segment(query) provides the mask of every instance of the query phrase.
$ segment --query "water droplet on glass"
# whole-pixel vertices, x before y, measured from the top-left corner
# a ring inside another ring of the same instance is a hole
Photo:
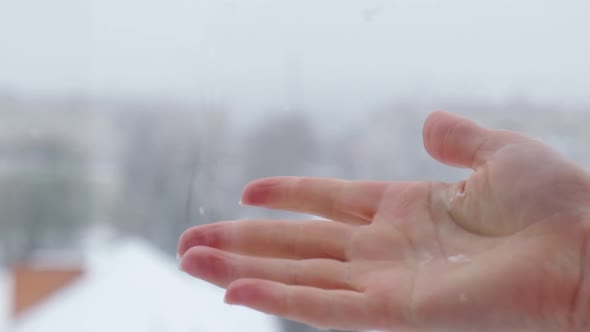
[[[449,262],[456,263],[462,263],[469,262],[470,260],[470,258],[462,254],[460,254],[456,255],[450,256],[447,258]]]

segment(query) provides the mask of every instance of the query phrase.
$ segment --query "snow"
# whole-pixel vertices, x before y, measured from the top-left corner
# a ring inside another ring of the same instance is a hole
[[[272,332],[281,330],[276,318],[241,307],[227,305],[223,301],[223,290],[190,277],[178,270],[176,261],[167,257],[141,240],[134,239],[120,242],[93,252],[89,257],[87,274],[67,288],[46,300],[43,304],[30,310],[12,327],[11,332],[72,331],[100,332],[109,331],[117,332],[142,331],[212,332],[247,330],[265,332]]]
[[[453,263],[457,263],[468,262],[471,260],[468,257],[462,254],[456,254],[458,255],[450,256],[448,257],[448,261]]]
[[[7,272],[0,269],[0,331],[5,326],[7,326],[10,315],[10,302],[11,304],[10,281],[9,276]]]
[[[424,266],[432,261],[434,257],[430,254],[431,253],[426,252],[422,255],[423,260],[420,263],[421,266]]]

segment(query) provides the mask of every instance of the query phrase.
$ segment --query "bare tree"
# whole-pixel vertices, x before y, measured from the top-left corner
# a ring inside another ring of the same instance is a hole
[[[6,259],[11,260],[18,259],[31,253],[38,249],[55,248],[64,248],[75,244],[75,235],[91,221],[92,207],[92,188],[89,178],[86,156],[76,143],[63,137],[50,136],[33,139],[26,139],[13,142],[4,153],[14,164],[0,176],[0,210],[2,214],[0,225],[0,236],[5,247]]]
[[[292,112],[288,113],[282,113],[263,121],[251,131],[244,141],[245,145],[243,149],[244,175],[249,178],[254,178],[283,175],[305,175],[314,165],[318,156],[318,151],[320,142],[308,117],[302,112]]]
[[[224,184],[222,174],[226,171],[223,164],[226,129],[222,110],[208,110],[176,109],[167,106],[165,111],[161,108],[137,111],[127,111],[121,118],[123,143],[122,164],[123,168],[121,202],[118,208],[116,225],[128,232],[149,238],[167,250],[173,251],[180,233],[190,225],[210,222],[230,212],[228,209],[222,209],[222,202],[227,201],[222,190]]]

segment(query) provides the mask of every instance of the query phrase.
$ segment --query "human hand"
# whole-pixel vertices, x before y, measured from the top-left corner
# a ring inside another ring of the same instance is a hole
[[[192,275],[227,289],[225,301],[316,326],[348,330],[443,331],[588,331],[590,327],[590,178],[587,173],[539,142],[511,132],[484,129],[469,121],[447,113],[437,112],[428,117],[424,127],[424,144],[431,156],[445,164],[474,169],[467,180],[452,184],[436,182],[376,182],[284,177],[263,179],[252,182],[244,190],[242,202],[247,205],[294,211],[321,216],[334,221],[294,221],[272,220],[231,221],[194,227],[184,232],[179,241],[182,269]]]

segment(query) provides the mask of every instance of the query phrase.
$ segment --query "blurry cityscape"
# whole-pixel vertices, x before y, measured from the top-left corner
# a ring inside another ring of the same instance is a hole
[[[50,101],[46,100],[27,101],[5,97],[0,102],[0,209],[2,216],[0,227],[2,264],[10,264],[40,249],[64,249],[81,248],[84,232],[98,225],[106,226],[120,233],[146,238],[171,255],[175,255],[176,242],[182,231],[193,225],[240,218],[290,216],[283,213],[250,209],[237,205],[241,190],[247,182],[260,177],[284,175],[329,176],[349,179],[430,180],[452,181],[467,173],[435,163],[424,151],[421,134],[423,121],[432,110],[445,108],[488,126],[519,131],[541,139],[583,165],[590,166],[590,133],[586,128],[590,120],[590,108],[561,108],[557,105],[540,107],[520,100],[497,105],[472,102],[442,102],[432,106],[406,102],[395,103],[378,110],[368,110],[359,121],[349,124],[338,133],[324,133],[312,114],[297,110],[272,114],[249,127],[232,124],[232,111],[217,105],[184,106],[171,104],[97,103],[90,104],[79,100]]]
[[[0,251],[2,264],[7,270],[43,252],[65,253],[83,260],[92,243],[120,238],[140,238],[173,260],[179,235],[190,226],[224,220],[248,218],[309,217],[243,207],[237,204],[242,188],[248,181],[260,177],[279,175],[331,176],[349,179],[430,180],[455,181],[468,171],[448,168],[430,159],[422,147],[421,127],[429,111],[442,108],[464,115],[487,126],[520,131],[542,140],[586,167],[590,167],[590,133],[586,128],[590,120],[590,107],[567,108],[559,105],[539,106],[520,99],[498,104],[471,102],[442,102],[431,105],[417,102],[394,102],[379,109],[369,110],[339,131],[324,132],[312,113],[297,109],[274,113],[247,126],[232,123],[233,111],[221,105],[186,105],[122,102],[89,103],[83,100],[24,100],[6,95],[0,101]],[[313,331],[305,326],[284,321],[284,331]]]

